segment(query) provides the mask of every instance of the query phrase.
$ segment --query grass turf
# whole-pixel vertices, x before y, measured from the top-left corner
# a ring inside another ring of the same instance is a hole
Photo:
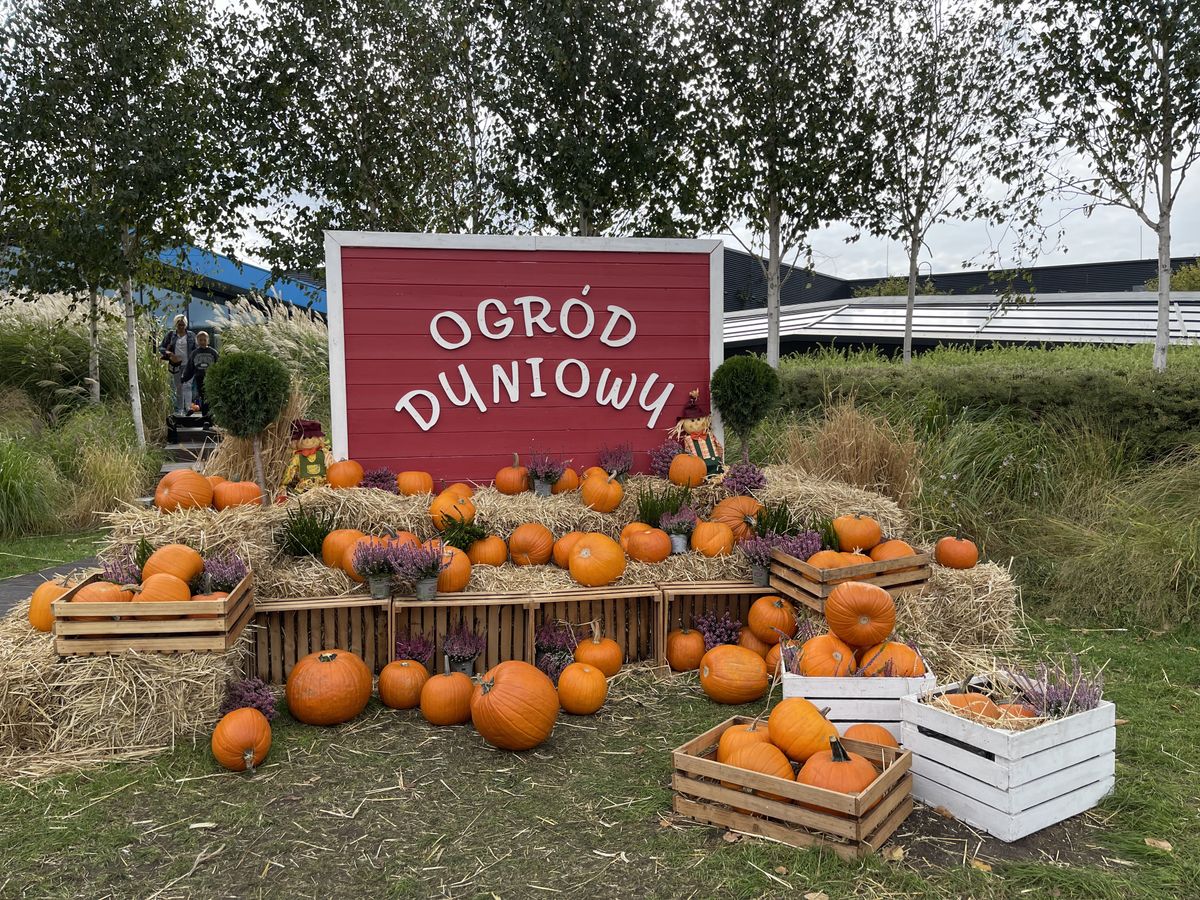
[[[36,571],[58,564],[70,562],[95,555],[104,537],[104,530],[90,530],[64,534],[36,535],[6,539],[0,547],[0,579]]]
[[[1200,877],[1200,769],[1189,750],[1200,738],[1199,658],[1194,635],[1104,631],[1078,632],[1053,622],[1036,630],[1037,651],[1078,651],[1091,666],[1109,661],[1107,694],[1119,708],[1117,790],[1097,810],[1014,845],[1005,845],[923,809],[905,823],[888,849],[902,853],[847,865],[835,857],[753,840],[727,840],[720,831],[679,821],[670,813],[669,749],[734,713],[758,710],[710,704],[689,675],[660,682],[632,671],[614,683],[607,707],[595,718],[562,717],[549,743],[524,755],[489,749],[471,728],[431,728],[415,711],[395,712],[373,704],[356,722],[334,729],[305,728],[280,713],[269,760],[252,779],[216,769],[206,746],[181,746],[150,763],[116,766],[24,784],[0,785],[0,896],[411,897],[469,896],[706,897],[805,896],[1036,897],[1172,897],[1192,895]],[[1146,837],[1171,842],[1170,852],[1148,846]]]

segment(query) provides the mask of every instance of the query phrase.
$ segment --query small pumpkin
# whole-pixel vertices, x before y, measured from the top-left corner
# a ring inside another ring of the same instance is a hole
[[[970,716],[991,719],[1000,718],[1001,712],[991,698],[982,693],[969,690],[965,681],[956,692],[948,692],[940,695],[944,702],[951,707],[956,714],[966,713]]]
[[[832,526],[837,537],[840,550],[844,552],[867,552],[882,541],[882,529],[878,521],[860,513],[855,514],[839,516],[833,519]]]
[[[289,711],[297,720],[310,725],[335,725],[351,720],[363,711],[372,693],[372,673],[360,657],[348,651],[340,649],[330,649],[310,653],[297,662],[287,677],[285,695]]]
[[[757,516],[762,509],[762,505],[752,497],[741,495],[725,498],[715,505],[709,518],[711,522],[723,524],[729,527],[735,541],[741,541],[754,536],[757,520]]]
[[[191,599],[193,602],[200,601],[211,601],[224,599],[229,596],[229,593],[224,591],[217,591],[203,594],[194,594]],[[220,618],[220,614],[216,613],[193,613],[186,616],[189,619],[216,619]]]
[[[580,485],[580,475],[572,468],[567,466],[557,481],[552,485],[551,490],[552,495],[556,495],[577,490]]]
[[[608,693],[607,680],[600,670],[584,663],[574,662],[565,667],[560,674],[557,687],[560,705],[565,712],[575,715],[592,715],[602,707]]]
[[[662,562],[671,554],[671,543],[670,536],[659,528],[648,528],[637,532],[629,537],[627,552],[630,557],[641,562],[654,564]]]
[[[325,565],[331,568],[341,568],[347,548],[353,545],[359,540],[365,537],[364,533],[356,529],[337,529],[327,534],[322,543],[322,559]]]
[[[603,477],[595,476],[587,478],[581,486],[581,498],[584,505],[598,512],[609,513],[615,510],[620,504],[624,496],[624,489],[612,474]]]
[[[665,654],[668,664],[673,671],[691,671],[697,669],[706,651],[706,647],[703,634],[696,630],[682,627],[668,633],[665,646]]]
[[[1001,718],[1005,717],[1016,718],[1037,718],[1037,712],[1028,705],[1020,703],[1001,703],[996,705],[1001,714]]]
[[[168,473],[159,482],[155,490],[154,503],[162,511],[169,512],[181,509],[209,507],[212,503],[213,495],[213,486],[206,477],[191,469],[180,469]]]
[[[216,475],[204,475],[215,491],[216,486],[227,481],[227,479],[222,476]]]
[[[447,493],[462,499],[471,499],[474,495],[474,489],[469,485],[463,482],[457,482],[445,487],[441,493]]]
[[[956,535],[943,537],[936,543],[934,552],[935,560],[941,565],[948,568],[967,569],[975,567],[979,560],[979,553],[978,548],[974,542],[962,537],[961,530]]]
[[[886,590],[870,583],[849,581],[837,585],[826,599],[825,615],[831,632],[853,647],[869,647],[887,640],[894,630],[896,617],[895,603]]]
[[[693,529],[690,541],[690,548],[710,558],[728,555],[732,552],[735,538],[734,533],[728,525],[720,522],[708,521],[699,521]]]
[[[911,646],[895,641],[886,641],[861,651],[857,654],[859,661],[859,674],[866,676],[884,676],[908,678],[919,677],[926,673],[926,668],[920,656]]]
[[[380,699],[386,706],[396,709],[409,709],[417,707],[420,702],[421,691],[430,676],[423,664],[414,660],[404,659],[388,663],[379,674],[378,689]]]
[[[146,560],[142,568],[142,576],[143,580],[160,573],[173,575],[183,581],[189,583],[202,573],[204,566],[203,559],[197,551],[183,544],[174,543],[164,545],[153,552]]]
[[[130,603],[133,598],[132,593],[111,582],[97,581],[82,585],[70,601],[74,603]],[[115,620],[120,617],[97,616],[93,617],[73,616],[74,621],[105,621],[111,619]]]
[[[487,742],[501,749],[520,751],[531,749],[543,743],[551,735],[560,707],[558,694],[548,676],[534,666],[522,661],[510,660],[491,668],[475,687],[470,702],[470,716],[475,728]]]
[[[781,654],[782,643],[776,643],[770,647],[764,659],[768,669],[769,674],[773,677],[780,672]]]
[[[753,651],[736,645],[721,644],[706,652],[700,663],[699,672],[700,684],[706,695],[716,702],[726,704],[736,704],[747,703],[761,698],[767,690],[769,678],[763,657]]]
[[[192,597],[188,584],[176,576],[166,573],[156,573],[143,580],[140,591],[133,597],[133,602],[177,602],[190,601]]]
[[[891,733],[885,727],[872,723],[861,723],[849,726],[842,735],[845,738],[892,748],[898,748],[899,744]]]
[[[437,577],[437,591],[443,593],[451,593],[463,591],[468,585],[471,577],[472,567],[470,560],[465,552],[456,547],[446,545],[442,549],[443,568]]]
[[[744,747],[761,743],[770,743],[769,731],[765,723],[756,719],[748,723],[735,724],[726,729],[722,734],[718,742],[717,753],[716,757],[718,762],[726,762],[733,753]]]
[[[408,470],[397,473],[396,480],[398,494],[405,496],[411,496],[419,494],[432,494],[434,485],[432,475],[426,471]]]
[[[627,525],[622,528],[619,539],[620,546],[624,551],[628,552],[628,543],[631,536],[636,533],[649,530],[652,526],[640,521],[636,521]]]
[[[826,719],[813,703],[803,698],[794,697],[782,700],[772,711],[768,719],[768,726],[771,742],[782,750],[791,760],[802,763],[826,748],[831,737],[837,737],[836,727]]]
[[[731,753],[725,761],[727,765],[742,769],[791,781],[795,780],[791,764],[783,752],[769,742],[754,742],[740,747]],[[752,790],[753,793],[766,799],[787,802],[786,797],[761,790]],[[740,791],[751,792],[747,789],[731,782],[721,781],[724,787]]]
[[[791,603],[778,596],[767,595],[757,598],[750,608],[747,619],[747,625],[756,637],[769,646],[777,644],[782,637],[791,637],[796,631],[796,620],[794,608]]]
[[[600,670],[606,678],[611,678],[619,672],[623,662],[624,656],[621,646],[613,639],[601,636],[598,623],[593,622],[592,627],[593,635],[576,646],[574,660],[592,666]]]
[[[917,551],[905,541],[897,539],[891,539],[880,543],[873,547],[868,555],[871,560],[878,562],[907,557],[915,555]]]
[[[226,481],[216,486],[213,491],[213,504],[218,510],[222,510],[243,505],[262,505],[262,494],[258,484],[252,481],[244,481],[234,482]]]
[[[874,782],[878,774],[873,764],[860,754],[846,751],[836,733],[828,738],[829,749],[822,750],[809,757],[796,776],[797,783],[849,795],[858,795]]]
[[[460,671],[447,674],[432,675],[424,684],[420,693],[420,709],[424,718],[433,725],[446,726],[464,724],[471,719],[471,699],[474,687],[470,678]]]
[[[489,535],[479,540],[472,542],[467,549],[467,556],[472,565],[480,565],[501,566],[507,561],[509,552],[507,543],[501,538],[495,535]]]
[[[574,544],[569,557],[568,569],[572,578],[581,585],[592,587],[598,587],[610,584],[622,576],[626,568],[626,557],[619,544],[608,536],[600,533],[588,533]]]
[[[803,644],[799,659],[800,674],[807,677],[836,677],[853,675],[856,670],[856,663],[853,649],[834,634],[825,634],[811,638]]]
[[[569,568],[570,553],[574,546],[586,533],[579,531],[571,531],[559,538],[554,544],[552,553],[555,566],[565,569]]]
[[[471,499],[448,491],[444,491],[432,500],[429,512],[435,527],[439,530],[445,530],[447,523],[452,520],[467,523],[473,522],[476,514],[476,507]]]
[[[354,488],[361,484],[364,476],[363,466],[356,461],[348,459],[332,463],[328,468],[326,474],[326,480],[329,486],[336,489]]]
[[[497,472],[494,481],[496,489],[501,493],[507,495],[516,495],[529,490],[529,473],[527,468],[519,464],[519,455],[514,452],[512,465],[504,467]]]
[[[687,487],[695,487],[703,483],[707,477],[707,464],[697,456],[689,453],[679,453],[674,456],[670,464],[668,472],[668,479],[674,484]]]
[[[272,733],[270,722],[260,710],[250,707],[244,707],[233,710],[221,718],[214,729],[211,739],[211,751],[218,764],[231,771],[252,770],[263,762],[267,756],[272,742]]]
[[[844,563],[843,556],[839,551],[833,550],[821,550],[809,557],[807,561],[812,566],[822,569],[829,569],[842,567]]]
[[[593,477],[599,477],[606,478],[610,475],[606,470],[599,466],[591,466],[584,470],[581,477],[583,482]]]
[[[752,651],[765,660],[765,658],[770,649],[769,645],[762,641],[746,626],[742,626],[739,630],[739,634],[738,645]]]
[[[513,563],[520,566],[546,564],[551,558],[555,541],[553,535],[547,527],[539,523],[531,522],[517,527],[510,536],[508,543],[509,553]]]
[[[51,632],[54,620],[51,604],[69,590],[70,586],[52,580],[48,580],[39,585],[31,594],[28,618],[31,626],[36,630],[43,632]]]

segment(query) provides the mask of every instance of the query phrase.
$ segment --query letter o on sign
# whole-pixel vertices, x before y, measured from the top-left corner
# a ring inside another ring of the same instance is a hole
[[[462,316],[452,311],[444,311],[433,317],[430,323],[430,333],[434,341],[444,349],[453,350],[463,347],[471,340],[471,334],[470,327]],[[455,343],[444,338],[440,332],[439,324],[442,319],[448,319],[454,322],[461,331],[461,339]]]

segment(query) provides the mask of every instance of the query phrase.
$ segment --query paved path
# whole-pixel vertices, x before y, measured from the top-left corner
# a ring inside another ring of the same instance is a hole
[[[55,575],[65,573],[76,569],[97,566],[98,562],[95,556],[70,562],[59,564],[36,572],[0,579],[0,616],[5,613],[20,601],[26,599],[41,582]]]

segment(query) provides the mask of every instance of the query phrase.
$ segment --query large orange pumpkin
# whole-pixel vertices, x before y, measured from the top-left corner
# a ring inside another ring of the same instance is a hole
[[[909,544],[903,540],[893,539],[878,544],[870,550],[869,557],[874,561],[879,562],[916,555],[916,550]]]
[[[566,467],[559,479],[552,485],[551,492],[555,495],[576,490],[580,485],[580,476],[572,467]]]
[[[451,673],[434,675],[427,680],[421,690],[420,697],[420,707],[423,717],[433,725],[444,726],[464,724],[471,719],[471,698],[474,687],[470,678],[460,671]]]
[[[903,643],[892,641],[887,641],[859,651],[857,655],[859,662],[859,674],[866,676],[885,676],[909,678],[923,676],[926,672],[926,668],[920,656],[914,649]]]
[[[334,463],[329,466],[326,473],[326,480],[330,487],[340,489],[357,487],[362,482],[364,475],[363,466],[354,460],[343,460]]]
[[[699,631],[683,627],[672,631],[667,635],[665,653],[667,662],[673,671],[691,671],[697,669],[706,651],[706,647],[703,634]]]
[[[600,670],[584,663],[574,662],[565,667],[560,674],[557,687],[560,704],[565,712],[575,715],[592,715],[602,707],[608,694],[607,680]]]
[[[667,533],[657,528],[646,528],[648,529],[636,532],[628,539],[627,553],[630,557],[641,562],[652,563],[659,563],[666,559],[671,553],[671,540]]]
[[[553,535],[547,527],[539,523],[531,522],[517,527],[510,536],[508,543],[510,557],[515,565],[543,565],[550,560],[555,542]]]
[[[448,491],[444,491],[432,500],[429,511],[432,520],[437,530],[445,530],[448,521],[455,520],[465,523],[473,523],[476,513],[476,507],[471,499]]]
[[[422,688],[430,676],[423,663],[412,660],[405,659],[392,661],[379,673],[378,688],[380,700],[388,707],[396,709],[411,709],[419,705]]]
[[[829,738],[838,736],[837,729],[821,713],[816,706],[806,699],[796,697],[782,700],[772,711],[768,719],[768,726],[771,742],[785,753],[789,759],[802,763],[829,746]]]
[[[337,529],[327,534],[322,543],[322,559],[325,565],[332,568],[341,568],[348,547],[353,546],[359,540],[365,537],[364,533],[356,529]]]
[[[831,632],[853,647],[869,647],[887,640],[894,629],[896,616],[895,602],[885,589],[868,583],[851,581],[837,585],[826,599],[825,614]]]
[[[570,554],[568,568],[572,578],[580,584],[591,587],[607,586],[622,576],[626,568],[626,557],[619,544],[608,536],[600,533],[588,533],[576,542]]]
[[[474,495],[474,489],[469,485],[463,482],[456,482],[446,487],[440,493],[448,493],[453,495],[462,499],[471,499]]]
[[[739,634],[738,645],[754,652],[765,660],[765,658],[770,649],[769,645],[762,641],[746,626],[742,626],[739,630]]]
[[[873,764],[862,755],[845,750],[835,732],[828,740],[829,749],[825,749],[810,756],[801,768],[796,777],[797,783],[850,795],[859,794],[874,782],[878,774]]]
[[[76,593],[70,602],[74,603],[129,603],[132,599],[132,593],[110,582],[98,581],[83,585]],[[103,616],[91,617],[75,616],[73,620],[94,622],[120,618],[116,616],[110,617]]]
[[[566,570],[569,566],[570,554],[575,545],[586,533],[579,531],[571,531],[559,538],[554,544],[552,553],[554,564]]]
[[[242,707],[229,712],[217,723],[211,738],[211,750],[216,761],[225,768],[234,771],[242,771],[256,767],[264,761],[271,747],[272,735],[270,723],[260,710],[250,707]]]
[[[202,573],[204,566],[203,559],[197,551],[183,544],[166,544],[154,551],[147,559],[142,568],[143,581],[153,575],[163,573],[173,575],[183,581],[189,583]]]
[[[791,603],[778,596],[769,595],[760,597],[751,605],[746,623],[754,635],[769,646],[777,644],[782,637],[790,637],[795,633],[796,621],[794,609]]]
[[[496,489],[502,494],[515,495],[530,490],[529,473],[527,468],[519,464],[519,455],[514,452],[512,465],[504,467],[497,472],[494,481]]]
[[[791,764],[786,756],[774,745],[764,742],[754,742],[743,746],[729,754],[724,764],[741,769],[792,781],[794,776]],[[761,790],[750,790],[731,782],[721,781],[724,787],[749,793],[753,793],[766,799],[786,802],[786,797]]]
[[[216,486],[213,491],[213,505],[219,510],[242,505],[262,505],[262,494],[258,484],[252,481],[244,481],[234,482],[226,481]]]
[[[715,702],[726,704],[738,704],[750,702],[762,698],[770,682],[764,659],[752,650],[733,645],[724,644],[717,646],[706,652],[700,663],[699,676],[702,689]]]
[[[192,597],[188,584],[176,576],[165,573],[157,573],[143,580],[140,591],[133,597],[134,602],[175,602],[190,601]]]
[[[465,589],[469,583],[471,576],[472,566],[465,552],[456,547],[446,545],[442,549],[444,567],[438,576],[437,583],[437,591],[444,593],[450,593],[459,592]]]
[[[508,546],[502,538],[494,535],[489,535],[479,540],[472,542],[467,549],[467,556],[472,565],[482,565],[501,566],[508,560]]]
[[[941,565],[948,568],[965,569],[973,568],[979,562],[979,552],[975,543],[959,535],[942,537],[935,545],[935,560]]]
[[[69,590],[69,586],[50,580],[42,583],[31,593],[28,617],[31,627],[42,632],[51,632],[54,620],[51,604]]]
[[[668,473],[668,478],[673,484],[689,487],[694,487],[703,483],[707,477],[707,464],[697,456],[689,453],[679,453],[672,458]]]
[[[430,473],[422,471],[409,470],[400,472],[396,477],[397,489],[400,495],[409,496],[420,494],[433,494],[433,479]]]
[[[581,487],[581,498],[584,505],[598,512],[609,513],[615,510],[620,504],[624,496],[623,486],[611,474],[603,477],[597,476],[586,478]]]
[[[215,491],[216,486],[227,481],[227,479],[222,476],[216,475],[204,475]]]
[[[581,477],[582,481],[586,481],[590,478],[595,477],[607,478],[609,474],[606,470],[599,466],[591,466],[584,470]]]
[[[715,505],[709,519],[713,522],[724,524],[730,528],[735,541],[744,540],[754,535],[758,512],[762,511],[762,505],[750,496],[734,496],[723,499]]]
[[[770,743],[769,731],[765,723],[756,720],[752,722],[732,725],[723,732],[718,742],[717,753],[717,762],[726,762],[733,753],[744,747],[761,743]]]
[[[848,739],[855,740],[887,747],[898,748],[899,744],[891,733],[885,727],[872,723],[860,723],[848,727],[844,732],[843,737]]]
[[[285,692],[288,707],[294,718],[308,725],[334,725],[349,721],[362,712],[371,696],[372,688],[372,673],[359,656],[338,648],[311,653],[298,661],[287,678]]]
[[[210,506],[213,498],[213,486],[203,475],[190,469],[180,469],[169,473],[161,479],[156,489],[154,500],[155,506],[165,512],[191,508],[201,508]]]
[[[476,729],[487,742],[499,748],[514,751],[528,750],[543,743],[551,735],[560,707],[558,694],[548,676],[534,666],[522,661],[510,660],[499,664],[488,671],[474,689],[470,703],[471,719]]]
[[[879,522],[868,516],[857,514],[839,516],[832,521],[832,527],[838,539],[839,549],[845,552],[867,552],[882,541],[882,530]]]
[[[690,540],[691,549],[696,551],[707,557],[715,557],[728,555],[732,552],[734,543],[734,534],[731,528],[725,523],[709,521],[699,521],[694,528]]]
[[[576,646],[574,657],[577,662],[584,663],[599,669],[608,678],[615,676],[619,671],[623,662],[623,651],[620,645],[611,638],[601,637],[598,628],[593,624],[593,635]]]
[[[856,670],[856,662],[853,649],[834,634],[825,634],[811,638],[802,645],[799,661],[800,674],[807,677],[835,677],[852,675]]]

